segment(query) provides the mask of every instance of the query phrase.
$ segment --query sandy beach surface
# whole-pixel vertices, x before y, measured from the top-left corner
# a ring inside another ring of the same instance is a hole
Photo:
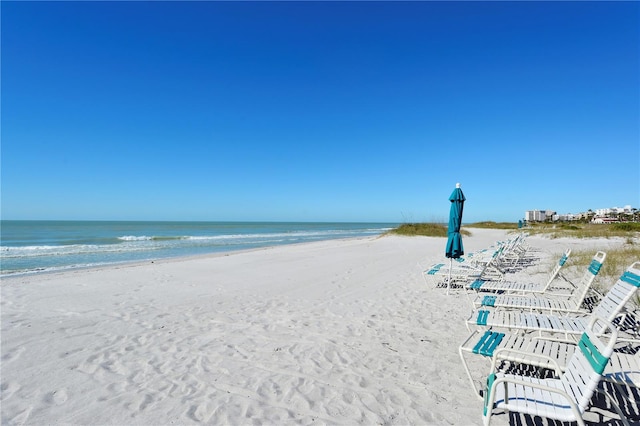
[[[196,424],[232,425],[287,424],[372,425],[481,424],[482,402],[473,394],[458,356],[458,347],[468,334],[464,321],[471,312],[464,295],[429,285],[421,273],[431,265],[444,260],[444,238],[386,236],[289,245],[228,254],[46,274],[3,278],[1,290],[1,424],[163,425]],[[528,237],[528,242],[539,261],[525,272],[532,281],[543,281],[552,264],[566,248],[595,251],[622,244],[622,240],[575,240]],[[509,238],[507,231],[471,229],[473,235],[463,240],[468,253]],[[494,424],[508,424],[507,416],[495,416]]]

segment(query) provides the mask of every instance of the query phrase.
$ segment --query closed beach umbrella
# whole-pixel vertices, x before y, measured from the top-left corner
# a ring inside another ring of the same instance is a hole
[[[447,294],[450,288],[451,278],[452,262],[453,260],[461,257],[464,253],[462,238],[460,233],[465,197],[458,182],[457,182],[456,187],[449,198],[451,203],[448,227],[448,237],[445,254],[450,260],[450,264],[449,277],[447,285]]]

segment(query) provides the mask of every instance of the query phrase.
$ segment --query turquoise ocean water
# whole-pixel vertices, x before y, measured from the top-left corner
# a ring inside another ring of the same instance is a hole
[[[0,224],[0,272],[3,276],[51,271],[210,253],[225,252],[270,246],[314,241],[379,235],[398,224],[380,223],[307,223],[229,222],[133,222],[111,221],[20,221],[2,220]]]

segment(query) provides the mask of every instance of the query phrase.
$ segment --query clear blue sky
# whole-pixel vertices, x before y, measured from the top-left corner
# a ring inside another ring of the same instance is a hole
[[[2,2],[2,219],[31,219],[359,221],[447,221],[449,196],[458,181],[467,197],[463,221],[518,221],[526,210],[547,209],[570,213],[629,204],[640,209],[640,3],[632,2]]]

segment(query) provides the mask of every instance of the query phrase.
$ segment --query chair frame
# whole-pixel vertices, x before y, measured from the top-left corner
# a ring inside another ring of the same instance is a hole
[[[489,365],[495,355],[499,353],[502,360],[522,364],[526,364],[534,367],[553,370],[554,366],[551,360],[555,360],[561,371],[565,370],[567,361],[575,351],[577,342],[570,343],[543,339],[515,334],[504,334],[490,342],[492,330],[488,330],[481,336],[481,330],[475,330],[460,346],[458,352],[468,378],[476,396],[481,399],[480,390],[477,385],[478,381],[473,376],[469,367],[468,358],[480,359],[475,355],[481,355],[482,359],[489,360]],[[608,363],[603,380],[618,385],[625,385],[640,388],[640,353],[631,355],[624,353],[614,352]],[[630,340],[629,345],[640,345],[640,338]],[[620,341],[620,333],[617,340]],[[535,355],[536,359],[529,355]]]
[[[640,287],[640,260],[632,264],[620,277],[600,301],[591,314],[573,315],[568,314],[564,315],[543,314],[512,309],[479,310],[473,312],[466,322],[467,327],[471,332],[471,325],[481,329],[492,328],[537,332],[540,338],[545,333],[551,334],[543,338],[572,342],[569,335],[580,335],[587,327],[591,316],[598,316],[612,322]],[[552,337],[564,334],[564,338]]]
[[[528,283],[499,280],[496,281],[477,279],[466,286],[466,290],[474,290],[474,293],[487,292],[504,292],[508,294],[518,294],[545,293],[558,276],[571,284],[561,272],[561,268],[565,265],[572,251],[569,247],[562,255],[549,274],[546,283],[542,284],[536,283]]]
[[[537,415],[561,421],[575,421],[580,425],[584,425],[583,415],[589,407],[589,402],[596,389],[606,365],[611,357],[618,334],[617,329],[605,319],[593,316],[579,343],[580,350],[575,351],[569,360],[567,368],[563,373],[556,360],[544,355],[527,353],[520,353],[530,359],[541,358],[552,366],[558,378],[538,379],[498,372],[497,364],[501,359],[501,351],[497,351],[493,358],[492,365],[487,384],[483,417],[484,426],[488,426],[495,411],[514,411],[532,415]],[[536,389],[543,392],[525,393],[512,401],[510,397],[508,384],[512,384],[522,391],[526,389]],[[504,402],[496,401],[498,386],[504,386]],[[607,341],[603,342],[604,335],[600,332],[606,328],[610,331],[606,336]],[[616,410],[624,423],[626,420],[616,404]],[[603,324],[598,333],[594,326],[598,322]],[[572,389],[572,396],[566,391]],[[524,397],[526,404],[520,403]],[[556,411],[556,407],[562,409]]]
[[[508,294],[490,295],[478,295],[473,302],[474,309],[478,309],[484,306],[500,308],[522,309],[532,311],[569,312],[579,313],[587,311],[581,307],[606,258],[606,252],[598,251],[594,256],[591,262],[587,267],[583,276],[574,286],[573,292],[568,294],[563,293],[549,292],[542,294],[544,295],[535,294],[523,296],[516,296]],[[551,283],[549,282],[546,287]]]

